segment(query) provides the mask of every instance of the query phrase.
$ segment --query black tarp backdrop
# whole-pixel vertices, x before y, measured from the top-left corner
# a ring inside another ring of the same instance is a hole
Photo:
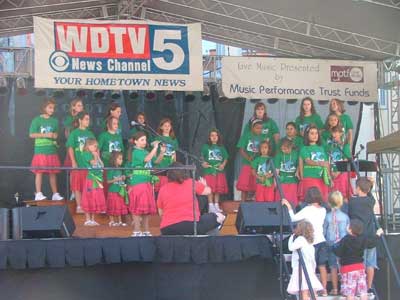
[[[217,91],[213,86],[210,101],[202,101],[200,93],[195,93],[195,99],[189,102],[185,100],[185,92],[174,92],[174,99],[169,101],[165,99],[165,92],[157,92],[154,101],[147,100],[145,91],[139,91],[139,97],[132,99],[127,91],[122,92],[120,99],[114,100],[110,92],[106,92],[104,98],[98,99],[94,98],[93,91],[86,90],[82,98],[86,109],[91,115],[91,128],[97,136],[102,130],[100,125],[106,114],[109,104],[114,101],[120,103],[123,109],[122,121],[124,138],[127,138],[130,121],[134,119],[138,112],[144,111],[147,116],[149,125],[156,129],[160,120],[164,117],[171,118],[181,148],[199,157],[201,147],[207,140],[209,130],[216,126],[224,137],[224,143],[230,155],[230,162],[227,167],[227,172],[230,194],[224,198],[233,199],[234,160],[237,151],[236,144],[240,136],[244,109],[244,102],[231,101],[219,103]],[[29,138],[28,133],[31,120],[40,113],[40,106],[44,98],[56,95],[57,106],[55,115],[60,122],[59,145],[59,154],[62,161],[65,157],[65,141],[62,124],[68,112],[70,101],[76,97],[77,91],[73,90],[63,90],[63,96],[46,89],[46,95],[36,95],[32,80],[27,82],[29,92],[25,95],[21,95],[10,87],[8,95],[0,96],[0,139],[2,143],[0,150],[0,165],[6,165],[29,166],[33,155],[33,140]],[[34,175],[28,170],[22,171],[0,170],[0,206],[7,207],[13,206],[15,201],[14,194],[18,192],[22,199],[32,199],[34,192]],[[65,171],[57,177],[61,193],[66,194],[66,180]],[[43,192],[50,197],[47,177],[44,178]],[[15,132],[11,132],[13,121],[15,125]],[[184,161],[183,156],[179,155],[179,160]],[[15,105],[15,116],[13,112],[13,105]]]

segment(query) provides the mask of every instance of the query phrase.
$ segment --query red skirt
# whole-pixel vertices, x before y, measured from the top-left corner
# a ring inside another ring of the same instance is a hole
[[[225,194],[229,193],[228,192],[227,180],[226,179],[225,173],[218,173],[215,175],[205,175],[204,178],[206,180],[207,184],[211,189],[212,193]]]
[[[285,200],[286,199],[292,204],[293,208],[297,207],[298,203],[299,205],[298,192],[298,184],[296,183],[287,183],[283,184],[284,183],[281,184],[284,196]],[[279,192],[280,191],[276,190],[275,195],[277,201],[281,200],[280,197]]]
[[[126,204],[125,203],[124,199],[119,193],[115,192],[109,192],[107,196],[107,214],[113,216],[120,216],[128,214],[128,208]]]
[[[239,175],[238,180],[236,186],[237,189],[244,192],[252,192],[256,191],[256,178],[253,174],[251,166],[247,165],[243,165]]]
[[[87,170],[74,170],[72,171],[71,172],[71,178],[70,183],[71,187],[71,191],[76,191],[83,192],[84,187],[87,176]]]
[[[344,199],[345,198],[350,199],[350,198],[353,194],[353,190],[351,185],[348,180],[349,176],[348,173],[340,173],[333,181],[333,189],[332,187],[331,191],[338,191],[342,193]]]
[[[34,167],[60,167],[61,165],[59,158],[57,154],[35,154],[32,159],[31,166]],[[43,173],[51,173],[55,174],[60,172],[60,170],[31,170],[32,172],[36,174]]]
[[[106,204],[103,189],[101,188],[93,188],[93,181],[89,179],[85,180],[84,188],[82,194],[81,206],[82,210],[86,213],[101,213],[106,212]]]
[[[162,186],[163,186],[168,183],[168,179],[167,176],[158,176],[159,180],[156,184],[155,182],[154,188],[156,192],[158,192]]]
[[[300,201],[304,201],[305,200],[305,196],[309,188],[313,187],[317,187],[320,192],[321,192],[323,201],[327,202],[328,195],[329,191],[329,187],[325,184],[323,180],[319,178],[303,178],[299,184],[298,192]]]
[[[129,204],[129,212],[134,215],[152,215],[156,214],[157,210],[156,209],[156,205],[153,193],[152,185],[149,183],[142,183],[132,186],[128,186]]]
[[[275,200],[275,186],[273,185],[268,187],[260,184],[256,184],[256,189],[255,196],[256,202],[274,202]]]

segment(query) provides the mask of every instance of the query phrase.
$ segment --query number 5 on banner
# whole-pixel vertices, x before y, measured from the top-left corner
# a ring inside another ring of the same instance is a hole
[[[166,61],[164,57],[158,57],[153,59],[154,64],[161,69],[170,71],[179,68],[183,64],[185,56],[183,49],[178,45],[174,43],[165,42],[165,40],[181,40],[181,31],[175,30],[156,30],[154,33],[154,41],[153,50],[156,51],[163,52],[168,50],[172,52],[172,60],[169,62]]]

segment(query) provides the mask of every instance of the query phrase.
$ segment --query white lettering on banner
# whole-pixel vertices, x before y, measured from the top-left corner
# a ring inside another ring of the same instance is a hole
[[[223,57],[222,62],[222,83],[223,93],[229,98],[243,97],[248,98],[274,98],[285,99],[294,97],[299,98],[310,96],[318,100],[328,100],[334,97],[341,97],[345,100],[376,102],[378,98],[377,91],[377,63],[369,61],[352,61],[278,58],[266,57]]]
[[[65,32],[63,27],[57,27],[58,36],[60,41],[61,49],[66,52],[70,52],[74,51],[79,52],[85,52],[87,49],[87,36],[88,28],[83,26],[79,32],[78,27],[70,26]]]
[[[133,20],[112,21],[108,20],[51,20],[38,17],[34,17],[34,25],[35,43],[40,46],[35,49],[35,65],[41,66],[35,69],[35,88],[81,88],[96,89],[100,88],[120,90],[134,88],[140,90],[158,90],[199,91],[203,90],[202,52],[201,45],[201,24],[173,24]]]

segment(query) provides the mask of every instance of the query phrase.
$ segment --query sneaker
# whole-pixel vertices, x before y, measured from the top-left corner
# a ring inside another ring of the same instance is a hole
[[[214,204],[215,210],[215,212],[223,213],[223,210],[220,208],[218,203],[216,203]]]
[[[217,222],[222,225],[224,222],[226,218],[226,216],[221,213],[218,212],[216,213],[217,217]]]
[[[42,192],[39,192],[35,194],[35,201],[39,201],[47,199],[48,198],[44,195],[43,194]]]
[[[134,237],[138,237],[143,236],[142,232],[140,231],[134,231],[131,236]]]
[[[209,203],[208,210],[209,213],[216,213],[217,211],[215,205],[213,203]]]
[[[120,222],[119,221],[118,226],[126,227],[128,225],[126,223]]]
[[[92,222],[93,221],[89,220],[84,222],[84,226],[93,226],[92,223]]]
[[[56,201],[60,201],[65,199],[58,193],[54,193],[52,197],[52,200]]]
[[[76,213],[79,214],[83,214],[84,212],[80,206],[77,206],[76,209]]]
[[[118,223],[114,222],[115,221],[111,221],[107,224],[111,227],[118,226]]]
[[[93,220],[90,222],[92,222],[92,226],[99,226],[100,224]]]
[[[152,234],[148,231],[146,231],[142,233],[142,236],[152,236]]]

